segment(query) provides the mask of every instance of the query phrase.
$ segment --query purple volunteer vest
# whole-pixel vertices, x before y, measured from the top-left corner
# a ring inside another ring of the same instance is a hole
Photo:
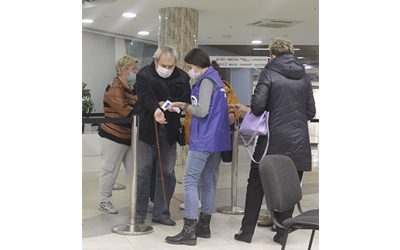
[[[199,98],[199,89],[202,81],[205,77],[211,80],[217,85],[214,90],[211,99],[209,111],[208,115],[203,118],[199,118],[193,115],[190,128],[190,138],[189,151],[200,151],[215,152],[231,150],[231,141],[228,114],[228,108],[226,94],[221,80],[218,74],[213,67],[210,66],[207,70],[196,82],[193,86],[191,95],[192,105],[196,105]]]

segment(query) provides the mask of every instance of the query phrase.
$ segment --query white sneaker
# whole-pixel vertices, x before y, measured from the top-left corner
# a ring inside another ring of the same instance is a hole
[[[113,187],[113,190],[121,190],[126,188],[126,186],[122,184],[118,183],[115,183]]]
[[[114,214],[118,213],[118,211],[113,205],[111,202],[101,202],[98,208],[99,210],[110,214]]]

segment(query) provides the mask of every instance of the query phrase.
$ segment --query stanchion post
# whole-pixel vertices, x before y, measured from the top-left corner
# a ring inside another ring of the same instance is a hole
[[[129,224],[125,224],[117,225],[112,228],[112,232],[119,234],[128,235],[138,235],[147,234],[153,232],[153,228],[150,226],[143,223],[136,223],[136,204],[137,182],[138,156],[138,132],[139,122],[136,114],[135,116],[134,114],[132,124],[132,132],[131,143],[133,170],[131,183],[130,208],[130,219]]]
[[[238,177],[238,140],[239,136],[238,131],[238,124],[237,119],[235,122],[233,134],[232,151],[232,157],[231,178],[231,205],[229,206],[225,206],[218,208],[217,207],[217,212],[228,214],[240,215],[244,213],[243,209],[237,206],[237,199]]]

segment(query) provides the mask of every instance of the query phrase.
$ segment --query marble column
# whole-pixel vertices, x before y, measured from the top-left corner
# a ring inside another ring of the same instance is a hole
[[[176,48],[178,53],[178,59],[177,66],[184,70],[184,64],[183,58],[193,48],[197,47],[198,35],[198,26],[199,14],[198,10],[189,8],[179,7],[167,7],[159,10],[159,35],[158,46],[170,45]]]
[[[192,49],[197,47],[198,35],[198,26],[199,14],[198,10],[180,7],[167,7],[159,10],[159,33],[158,46],[170,45],[176,48],[178,55],[178,59],[177,66],[182,69],[185,70],[184,56]],[[184,167],[188,149],[187,146],[180,147],[178,144],[177,153],[176,165]],[[178,182],[182,183],[182,178],[177,172],[177,178]]]

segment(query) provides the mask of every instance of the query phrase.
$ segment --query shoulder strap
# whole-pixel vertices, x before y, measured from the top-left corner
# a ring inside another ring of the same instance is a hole
[[[256,139],[256,133],[253,134],[250,139],[249,142],[246,142],[245,138],[241,135],[240,136],[244,143],[244,145],[252,161],[258,164],[259,163],[260,163],[263,158],[266,154],[269,146],[269,137],[270,139],[269,129],[267,135],[267,143],[263,154],[260,160],[261,161],[256,161],[253,156],[255,150],[256,142],[255,137]],[[253,152],[250,151],[249,146],[252,142],[253,141],[254,141],[253,148],[254,148]]]

